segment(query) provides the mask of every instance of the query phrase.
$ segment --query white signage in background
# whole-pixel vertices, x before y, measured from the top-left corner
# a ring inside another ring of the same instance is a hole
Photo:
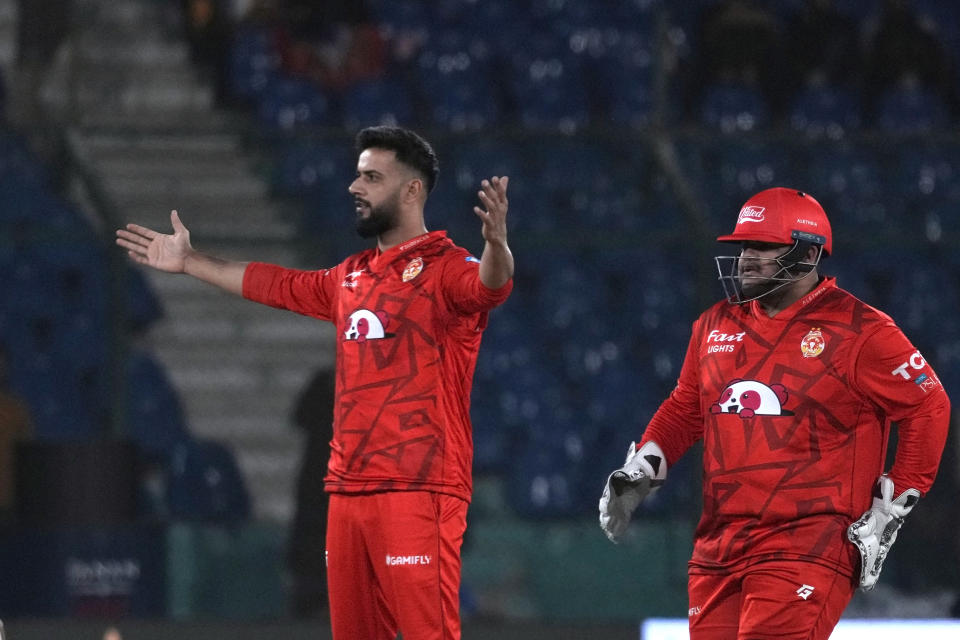
[[[960,620],[930,620],[926,619],[906,620],[849,620],[845,619],[840,621],[829,640],[861,640],[866,637],[872,640],[901,640],[905,637],[921,638],[925,640],[957,640],[960,636]],[[648,619],[640,625],[640,640],[689,640],[688,621],[684,619]]]

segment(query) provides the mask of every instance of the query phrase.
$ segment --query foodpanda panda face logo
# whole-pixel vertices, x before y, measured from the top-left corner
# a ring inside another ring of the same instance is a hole
[[[738,414],[742,418],[750,418],[758,415],[779,416],[793,415],[793,413],[782,408],[789,396],[787,389],[781,384],[767,385],[759,381],[738,379],[729,383],[722,392],[718,401],[710,407],[711,414],[734,413]]]
[[[386,333],[386,329],[389,324],[389,315],[383,311],[374,312],[366,309],[359,309],[349,316],[350,324],[344,335],[345,341],[355,341],[361,343],[371,340],[393,337],[393,334]]]

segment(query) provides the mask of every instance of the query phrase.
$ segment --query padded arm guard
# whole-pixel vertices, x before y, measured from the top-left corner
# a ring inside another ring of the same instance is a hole
[[[919,491],[911,488],[904,491],[894,500],[895,489],[893,481],[886,475],[881,475],[875,488],[872,506],[855,522],[848,527],[847,536],[858,548],[861,558],[860,588],[865,591],[872,590],[878,581],[882,566],[890,549],[897,538],[899,528],[920,497]]]
[[[601,528],[610,540],[616,543],[627,529],[633,512],[641,502],[665,481],[667,473],[667,465],[665,457],[659,446],[653,442],[648,442],[637,451],[635,443],[631,442],[624,465],[610,474],[599,502],[599,519]]]

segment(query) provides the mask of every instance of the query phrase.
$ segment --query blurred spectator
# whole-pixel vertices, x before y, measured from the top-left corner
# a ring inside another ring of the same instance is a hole
[[[781,105],[777,98],[778,78],[781,74],[779,62],[782,57],[782,30],[778,18],[766,5],[755,0],[721,0],[704,9],[699,20],[699,49],[697,66],[690,93],[690,106],[695,111],[699,108],[705,88],[717,84],[741,86],[753,89],[761,93],[772,109]]]
[[[69,0],[18,0],[17,5],[17,65],[12,95],[18,99],[16,111],[10,118],[27,123],[34,123],[42,114],[40,92],[56,53],[70,31],[73,1]]]
[[[293,414],[294,423],[305,432],[306,440],[297,483],[296,507],[288,549],[288,564],[292,577],[292,613],[298,617],[312,617],[327,609],[325,546],[328,499],[324,489],[324,479],[330,454],[330,442],[333,437],[333,421],[335,380],[333,369],[321,369],[315,373],[298,397]]]
[[[0,125],[5,125],[7,122],[7,90],[6,77],[2,69],[0,69]]]
[[[231,22],[229,16],[229,9],[225,0],[181,0],[183,9],[184,25],[186,36],[194,63],[203,71],[214,84],[215,95],[218,103],[223,103],[226,96],[227,65],[231,32]]]
[[[800,80],[796,86],[789,88],[794,93],[804,87],[837,86],[849,85],[859,74],[860,67],[857,23],[847,15],[837,10],[834,0],[805,0],[802,6],[788,18],[786,26],[786,58],[790,65],[790,77]]]
[[[376,26],[372,23],[364,2],[360,0],[320,3],[301,0],[288,0],[284,12],[287,25],[285,42],[280,42],[284,67],[293,74],[311,78],[327,89],[337,93],[358,81],[377,78],[383,73],[386,62],[386,46]]]
[[[16,507],[15,498],[15,452],[17,443],[30,437],[33,431],[32,420],[26,404],[9,386],[6,349],[0,344],[0,524],[5,524],[11,520]]]
[[[876,109],[883,94],[892,89],[917,88],[925,89],[938,96],[952,113],[956,116],[960,104],[949,57],[933,32],[932,26],[922,23],[912,11],[908,0],[883,0],[882,7],[874,23],[866,27],[865,107],[869,121],[876,117]]]

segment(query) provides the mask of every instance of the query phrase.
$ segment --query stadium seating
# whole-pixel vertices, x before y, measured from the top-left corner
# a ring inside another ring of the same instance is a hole
[[[705,91],[700,113],[701,123],[724,133],[747,132],[767,127],[770,117],[769,110],[762,95],[758,90],[744,85],[720,83],[708,85]]]
[[[182,521],[214,523],[238,523],[247,519],[250,514],[250,498],[243,479],[232,453],[225,445],[216,441],[195,439],[182,442],[176,445],[172,452],[167,488],[168,506],[171,516]]]
[[[523,47],[510,56],[508,74],[504,79],[510,88],[519,123],[532,130],[558,130],[566,132],[573,132],[589,123],[590,115],[581,61],[573,55],[566,43],[543,33],[534,33],[526,41]]]
[[[281,62],[279,53],[276,49],[271,31],[265,27],[250,26],[237,31],[233,38],[228,60],[228,76],[227,83],[232,94],[239,99],[252,102],[264,93],[271,82],[279,73]]]
[[[363,127],[378,124],[395,124],[403,122],[408,123],[416,121],[416,109],[410,88],[398,79],[392,78],[382,78],[382,79],[359,81],[348,88],[343,97],[342,109],[344,114],[343,124],[350,130],[358,130]]]
[[[906,87],[886,91],[880,97],[878,107],[877,123],[880,130],[892,133],[914,133],[925,132],[944,127],[947,123],[947,110],[941,99],[934,93],[919,87]]]
[[[489,44],[478,38],[465,35],[460,31],[447,31],[434,35],[419,53],[416,66],[419,86],[430,106],[431,121],[434,125],[454,131],[476,131],[499,124],[501,102],[498,95],[492,95],[491,87],[495,86],[492,65],[493,52]]]
[[[860,106],[854,92],[847,88],[831,86],[812,86],[804,89],[794,98],[790,107],[789,121],[792,128],[812,138],[827,137],[836,140],[851,131],[855,131],[861,127]]]
[[[259,122],[267,131],[278,132],[290,132],[299,128],[320,126],[329,123],[330,107],[328,100],[322,91],[313,83],[307,80],[280,75],[269,81],[260,96],[257,113]]]
[[[128,355],[125,383],[128,437],[139,446],[141,451],[163,461],[169,460],[180,445],[184,445],[189,439],[189,430],[178,395],[163,369],[148,351],[135,350]]]

